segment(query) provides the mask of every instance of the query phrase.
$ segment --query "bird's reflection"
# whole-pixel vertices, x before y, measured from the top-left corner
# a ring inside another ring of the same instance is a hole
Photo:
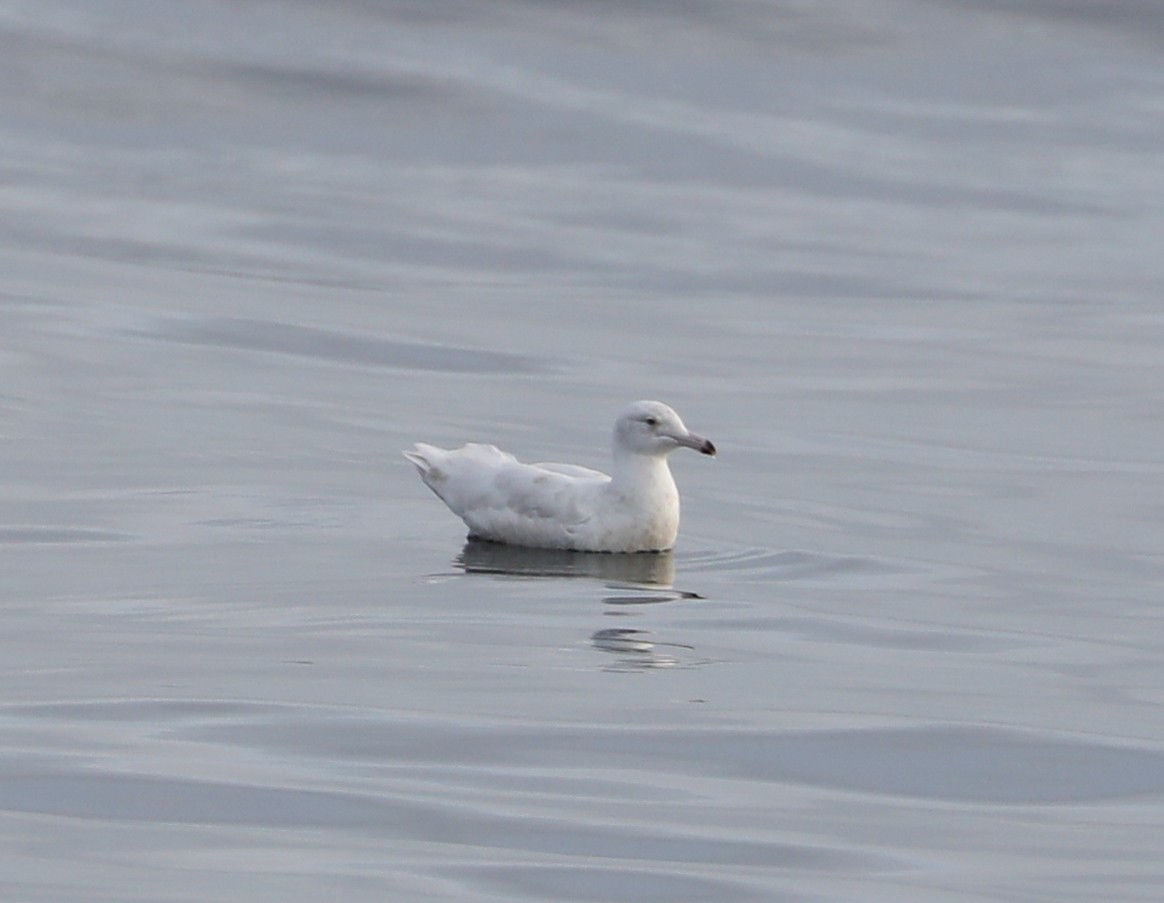
[[[660,642],[653,640],[650,631],[625,628],[607,628],[595,632],[591,637],[592,647],[615,656],[615,661],[604,669],[612,671],[640,671],[654,669],[684,667],[693,664],[688,657],[694,652],[694,647],[684,644]]]
[[[468,574],[494,574],[530,577],[578,577],[602,580],[609,592],[603,598],[609,616],[633,614],[636,607],[687,599],[700,599],[699,594],[674,589],[675,562],[672,552],[620,554],[534,549],[469,539],[454,564]],[[604,669],[618,671],[639,671],[662,668],[688,667],[694,664],[694,648],[684,644],[656,641],[649,630],[626,628],[604,628],[591,633],[590,646],[615,658]]]
[[[472,539],[467,542],[455,564],[468,573],[480,573],[554,577],[589,577],[615,583],[633,584],[669,589],[674,579],[675,568],[673,552],[623,554],[528,548]]]

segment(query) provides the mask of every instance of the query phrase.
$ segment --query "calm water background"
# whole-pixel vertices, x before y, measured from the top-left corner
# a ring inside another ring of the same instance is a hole
[[[1164,14],[1156,2],[517,2],[187,2],[63,0],[0,4],[0,819],[3,898],[10,901],[653,900],[1158,901],[1164,880],[1164,630],[1161,625],[1164,521]],[[674,555],[626,560],[463,547],[463,528],[421,485],[397,451],[414,441],[492,440],[526,457],[603,465],[613,415],[633,397],[662,397],[722,449],[717,461],[675,455],[686,520]]]

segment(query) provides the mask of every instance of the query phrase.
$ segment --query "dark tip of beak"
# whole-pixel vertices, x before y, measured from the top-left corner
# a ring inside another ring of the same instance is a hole
[[[715,445],[709,440],[705,440],[703,444],[699,449],[702,454],[714,457],[717,453]]]

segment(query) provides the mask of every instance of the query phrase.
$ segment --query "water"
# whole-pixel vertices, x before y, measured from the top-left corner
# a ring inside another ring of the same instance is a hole
[[[420,3],[166,4],[93,1],[6,4],[0,14],[0,566],[2,718],[0,813],[5,900],[368,900],[1157,900],[1164,877],[1164,637],[1160,628],[1162,426],[1164,21],[1154,5],[946,3],[722,4]],[[676,454],[685,522],[674,554],[631,559],[475,547],[397,453],[413,441],[492,440],[528,458],[602,466],[612,417],[633,397],[662,397],[721,449],[717,461]]]

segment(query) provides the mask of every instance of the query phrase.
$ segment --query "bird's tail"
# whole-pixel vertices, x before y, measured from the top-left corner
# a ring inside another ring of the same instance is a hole
[[[441,472],[437,466],[437,462],[440,456],[440,449],[424,443],[415,443],[413,450],[406,450],[402,452],[403,456],[416,466],[422,477],[428,478],[441,476]]]

